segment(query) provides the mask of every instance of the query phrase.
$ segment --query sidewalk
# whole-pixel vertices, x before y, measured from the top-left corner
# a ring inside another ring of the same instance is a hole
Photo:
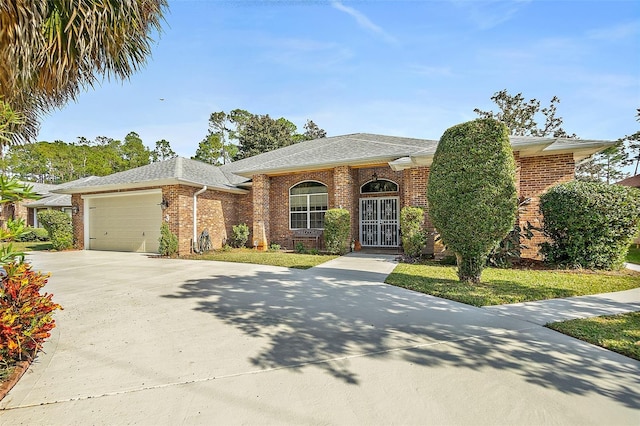
[[[617,314],[640,311],[640,288],[630,290],[603,294],[537,301],[505,305],[488,306],[483,308],[492,312],[516,318],[520,320],[543,326],[549,323],[567,320]]]
[[[612,315],[640,311],[640,287],[630,290],[618,292],[566,298],[545,300],[506,305],[486,306],[484,309],[524,321],[543,326],[549,323],[575,319],[579,319],[607,315]],[[640,271],[640,265],[626,263],[624,267],[636,271]]]

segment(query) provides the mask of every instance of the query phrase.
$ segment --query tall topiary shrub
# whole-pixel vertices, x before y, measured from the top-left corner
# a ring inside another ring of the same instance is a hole
[[[427,196],[429,204],[429,215],[443,242],[456,255],[459,280],[478,284],[489,252],[512,229],[516,218],[517,200],[515,177],[515,163],[506,126],[493,119],[479,119],[454,126],[446,130],[441,138],[435,154],[429,177]]]
[[[541,196],[540,208],[544,217],[543,233],[551,241],[541,244],[541,252],[548,262],[564,266],[594,269],[616,269],[622,266],[630,245],[640,226],[640,189],[596,182],[573,181],[568,183],[557,185]]]
[[[419,257],[426,243],[426,234],[423,227],[424,223],[424,210],[419,207],[414,207],[409,206],[402,208],[400,214],[400,224],[402,239],[402,245],[404,253],[408,256],[413,257]]]
[[[73,245],[73,232],[71,219],[69,215],[59,210],[45,210],[38,213],[38,220],[48,232],[53,249],[58,250],[65,250],[71,248]]]
[[[324,219],[324,233],[325,245],[328,252],[334,254],[343,254],[347,252],[349,246],[350,228],[350,213],[345,209],[330,209],[326,211]]]

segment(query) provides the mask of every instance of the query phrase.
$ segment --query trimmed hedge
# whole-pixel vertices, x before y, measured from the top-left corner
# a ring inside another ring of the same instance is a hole
[[[541,243],[541,251],[546,261],[558,265],[576,268],[601,269],[617,269],[622,266],[630,245],[640,226],[640,190],[629,187],[593,182],[572,181],[552,188],[540,197],[540,208],[544,218],[543,233],[551,242]]]
[[[349,211],[345,209],[330,209],[326,211],[324,219],[324,233],[325,245],[328,252],[332,254],[343,254],[347,252],[349,247],[350,227],[351,220]]]
[[[59,210],[45,210],[38,213],[38,221],[43,224],[49,235],[53,249],[58,250],[65,250],[73,247],[73,232],[71,219],[68,214]]]
[[[509,233],[515,222],[517,207],[517,199],[515,177],[515,162],[509,140],[508,129],[504,124],[493,119],[478,119],[448,128],[441,138],[435,154],[429,177],[427,196],[429,204],[429,214],[445,246],[456,254],[459,280],[474,283],[479,282],[489,251]]]
[[[42,228],[27,227],[23,234],[16,238],[16,241],[22,242],[45,241],[49,241],[49,235],[46,229]]]
[[[405,254],[411,257],[420,257],[426,242],[426,234],[423,228],[424,222],[424,210],[419,207],[414,207],[408,206],[401,209],[400,218],[400,224],[402,239],[402,247]]]

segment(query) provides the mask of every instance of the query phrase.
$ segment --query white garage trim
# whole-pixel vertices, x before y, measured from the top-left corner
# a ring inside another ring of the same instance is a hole
[[[80,196],[83,200],[83,216],[84,238],[84,249],[87,250],[91,249],[91,236],[90,232],[91,226],[90,220],[91,200],[106,198],[118,198],[134,196],[151,195],[161,195],[163,191],[159,188],[155,189],[134,191],[128,191],[107,193],[95,194],[87,194]]]

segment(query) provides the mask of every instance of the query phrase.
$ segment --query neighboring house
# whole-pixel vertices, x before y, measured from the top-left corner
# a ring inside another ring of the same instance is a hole
[[[617,182],[617,184],[631,187],[640,188],[640,174],[630,177]],[[636,239],[635,237],[634,243],[636,246],[640,246],[640,237],[639,235]]]
[[[67,187],[85,183],[92,179],[97,178],[94,176],[90,176],[84,178],[58,185],[40,184],[33,184],[36,191],[40,188],[46,187],[49,191],[45,193],[37,192],[42,197],[37,200],[26,200],[22,203],[26,209],[26,221],[28,225],[37,228],[43,226],[39,223],[37,213],[44,210],[60,210],[72,217],[73,209],[70,195],[54,193],[51,191],[63,189]]]
[[[18,202],[6,203],[2,205],[0,216],[0,220],[3,227],[8,219],[23,219],[27,225],[37,227],[34,222],[35,214],[34,208],[30,204],[35,200],[25,200]],[[20,182],[24,185],[30,186],[32,191],[42,199],[52,195],[50,191],[56,188],[57,185],[39,183],[29,182]],[[69,199],[68,207],[72,206]]]
[[[616,183],[619,185],[627,186],[631,187],[640,188],[640,174],[634,176],[631,176]]]
[[[0,219],[3,225],[9,219],[23,219],[28,226],[35,227],[41,227],[37,217],[37,213],[43,210],[60,210],[72,216],[72,210],[71,195],[52,193],[53,190],[63,189],[70,185],[76,185],[81,184],[96,177],[92,176],[85,178],[59,185],[28,182],[20,182],[23,184],[31,187],[33,192],[40,197],[36,200],[26,199],[20,202],[14,203],[7,203],[3,205]]]
[[[266,249],[272,242],[291,249],[294,233],[301,229],[322,229],[326,209],[341,207],[351,212],[351,238],[359,241],[363,247],[399,247],[399,211],[404,206],[427,206],[426,192],[429,172],[438,141],[367,134],[352,134],[302,142],[218,167],[179,157],[69,186],[54,192],[72,195],[72,206],[78,211],[73,216],[74,234],[78,248],[104,250],[157,252],[160,224],[165,220],[179,239],[179,254],[184,255],[196,250],[199,235],[205,229],[210,233],[214,249],[221,247],[232,232],[232,226],[241,223],[249,224],[252,231],[249,244]],[[574,179],[575,164],[615,143],[608,141],[531,137],[512,137],[511,141],[517,165],[516,179],[520,196],[533,199],[521,215],[519,221],[539,225],[538,197],[551,186]],[[543,239],[537,234],[524,256],[537,257],[537,243]],[[427,216],[426,226],[433,229]],[[433,250],[433,239],[429,246]]]

